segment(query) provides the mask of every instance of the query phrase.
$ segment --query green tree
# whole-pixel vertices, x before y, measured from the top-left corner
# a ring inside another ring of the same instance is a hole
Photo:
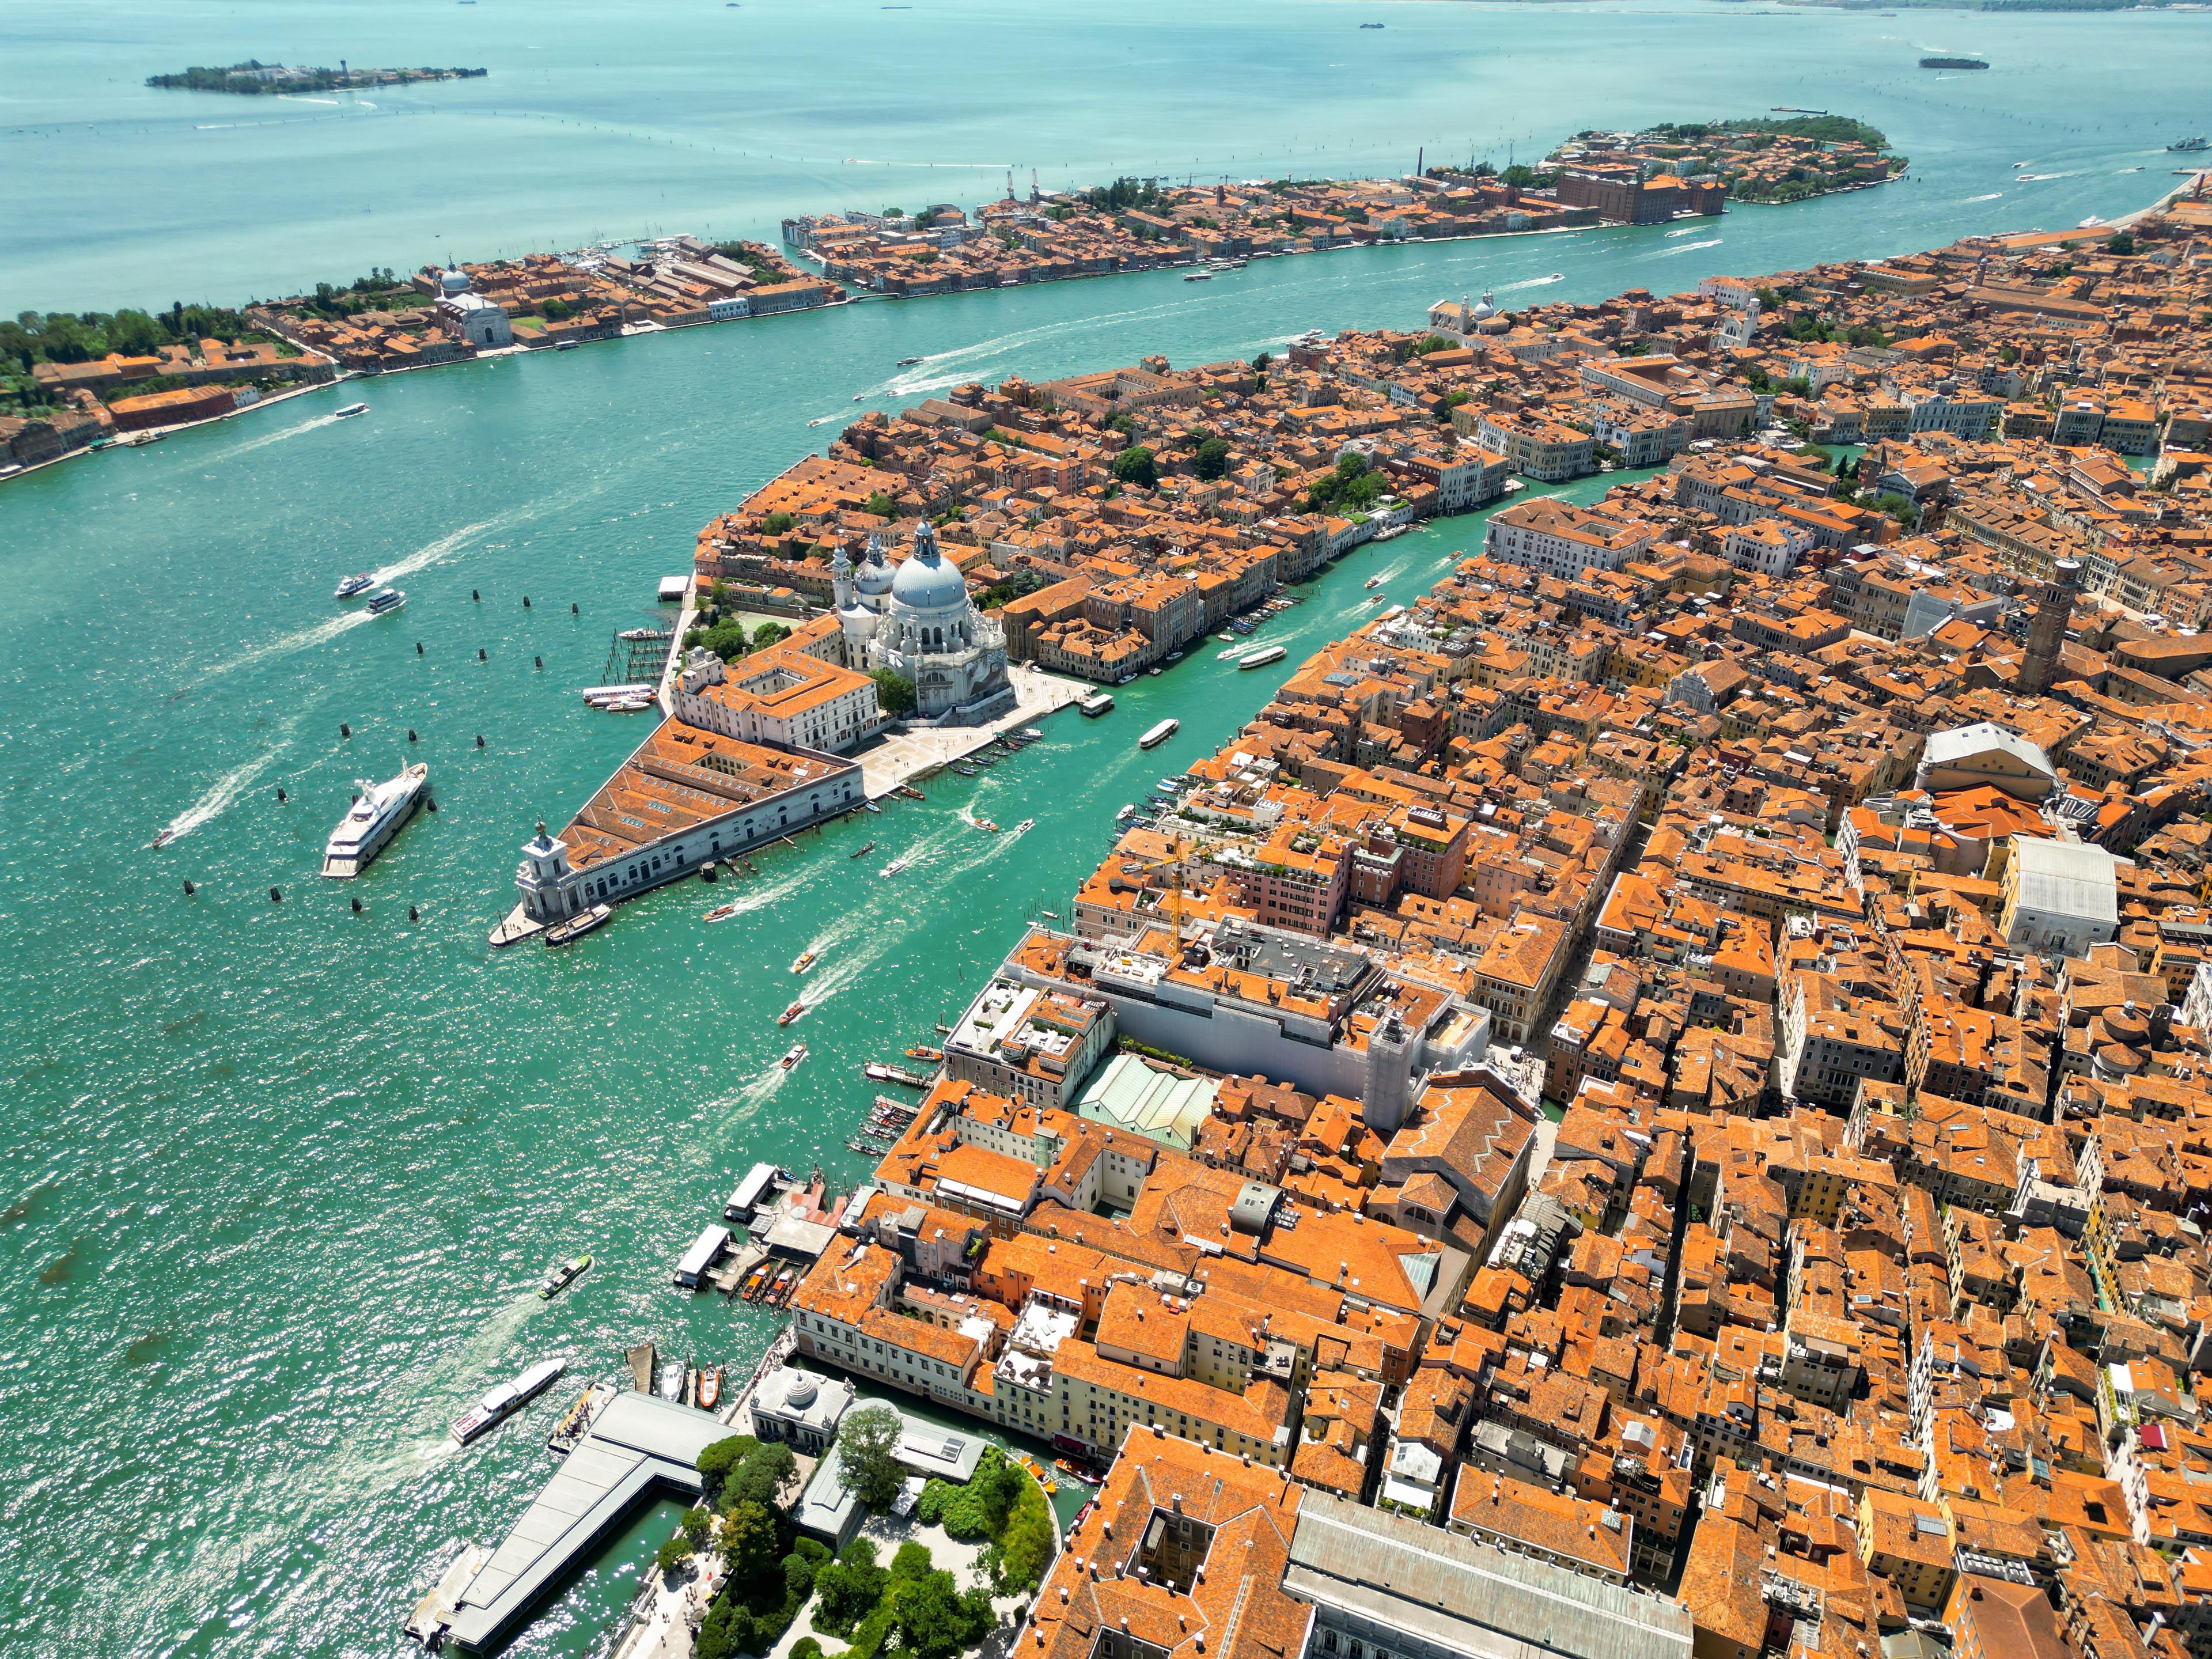
[[[2130,232],[2121,231],[2114,234],[2106,244],[2106,250],[2114,255],[2127,256],[2134,254],[2137,249],[2135,240]]]
[[[1104,428],[1117,432],[1127,437],[1134,437],[1136,428],[1133,418],[1127,410],[1117,412],[1103,422]]]
[[[761,649],[789,638],[791,630],[781,623],[764,622],[753,632],[752,645],[755,649]]]
[[[1218,436],[1207,438],[1198,446],[1194,460],[1194,470],[1198,478],[1204,481],[1218,480],[1226,473],[1231,450],[1226,440]]]
[[[758,1503],[744,1502],[732,1505],[724,1514],[720,1547],[732,1582],[741,1595],[748,1594],[779,1571],[781,1556],[775,1517]]]
[[[748,651],[750,644],[743,623],[731,617],[702,632],[700,643],[727,663],[734,661]]]
[[[872,676],[877,687],[879,707],[884,714],[896,718],[911,712],[916,705],[916,693],[913,681],[890,669],[879,669]]]
[[[546,299],[538,305],[539,313],[549,321],[556,322],[566,320],[574,314],[574,307],[556,297]]]
[[[894,499],[888,493],[879,490],[872,494],[864,505],[864,510],[870,514],[888,520],[896,519],[899,515],[899,509]]]
[[[1251,367],[1263,374],[1270,368],[1273,361],[1271,352],[1263,349],[1251,360]]]
[[[917,1659],[951,1659],[988,1630],[989,1622],[976,1629],[976,1606],[960,1595],[951,1573],[934,1569],[902,1587],[897,1593],[895,1626],[901,1647]],[[988,1591],[981,1598],[984,1618],[989,1620]]]
[[[792,530],[796,521],[790,513],[779,511],[768,514],[762,525],[762,534],[772,538],[782,538]]]
[[[680,1522],[684,1535],[694,1553],[705,1550],[713,1542],[714,1528],[714,1511],[703,1504],[695,1506],[684,1512]]]
[[[836,1442],[840,1455],[842,1488],[874,1509],[885,1509],[895,1500],[905,1474],[897,1455],[903,1423],[896,1407],[878,1403],[857,1408],[844,1418]]]
[[[794,1553],[783,1558],[781,1564],[787,1605],[795,1607],[803,1605],[811,1592],[817,1572],[816,1565],[805,1557]]]
[[[1155,488],[1158,480],[1154,453],[1144,445],[1135,445],[1123,450],[1115,458],[1112,466],[1113,476],[1119,482],[1144,488]]]
[[[702,1480],[702,1503],[710,1507],[719,1507],[723,1486],[738,1466],[763,1443],[750,1435],[735,1435],[714,1443],[701,1451],[696,1462]]]
[[[763,1443],[750,1454],[730,1478],[725,1491],[727,1503],[753,1502],[775,1513],[779,1508],[778,1495],[796,1468],[795,1457],[788,1447],[779,1443]]]
[[[656,1556],[656,1565],[665,1577],[672,1577],[690,1561],[693,1553],[691,1544],[684,1534],[679,1533],[664,1540]]]
[[[889,1577],[878,1564],[875,1545],[866,1538],[855,1538],[834,1559],[817,1569],[814,1586],[819,1598],[815,1617],[816,1625],[835,1635],[849,1636],[855,1626],[876,1609]]]

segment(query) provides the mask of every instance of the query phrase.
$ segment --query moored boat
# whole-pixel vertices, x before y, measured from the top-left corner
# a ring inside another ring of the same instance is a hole
[[[612,915],[612,907],[605,903],[599,903],[548,929],[544,936],[545,945],[550,948],[565,945],[605,923]]]
[[[907,1058],[933,1062],[941,1061],[944,1057],[942,1051],[937,1048],[922,1045],[917,1045],[906,1049]]]
[[[702,1369],[696,1395],[696,1403],[701,1410],[713,1411],[718,1405],[721,1392],[722,1375],[720,1366],[713,1366]]]

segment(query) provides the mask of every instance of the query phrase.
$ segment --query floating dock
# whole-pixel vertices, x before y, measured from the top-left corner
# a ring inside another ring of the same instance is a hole
[[[504,1540],[454,1600],[442,1633],[466,1653],[481,1653],[498,1644],[646,1501],[665,1490],[692,1499],[702,1490],[696,1458],[729,1431],[712,1414],[633,1391],[617,1395]]]

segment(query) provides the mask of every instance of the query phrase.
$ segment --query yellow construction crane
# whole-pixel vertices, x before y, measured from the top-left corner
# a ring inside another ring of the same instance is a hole
[[[1193,851],[1205,852],[1212,850],[1210,845],[1194,842],[1180,835],[1170,837],[1174,851],[1170,855],[1146,863],[1139,867],[1139,875],[1147,875],[1172,863],[1176,867],[1176,879],[1169,898],[1169,909],[1175,933],[1175,948],[1180,951],[1183,940],[1184,912],[1183,899],[1188,879],[1187,860]]]

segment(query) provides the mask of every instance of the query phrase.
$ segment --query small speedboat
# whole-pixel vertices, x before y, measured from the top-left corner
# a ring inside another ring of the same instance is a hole
[[[788,1025],[804,1014],[807,1006],[802,999],[793,1001],[778,1018],[776,1023],[781,1026]]]
[[[720,1366],[702,1368],[699,1376],[696,1395],[696,1403],[701,1410],[713,1411],[719,1402],[722,1381]]]
[[[908,1048],[906,1052],[908,1058],[933,1062],[940,1061],[944,1057],[941,1049],[924,1045],[916,1045]]]
[[[818,960],[818,953],[808,949],[793,962],[790,971],[794,975],[805,975]]]
[[[356,597],[375,585],[374,576],[365,572],[347,575],[337,585],[333,594],[334,599],[343,600]]]
[[[1000,826],[992,819],[985,818],[976,820],[976,827],[986,833],[995,834],[1000,833]]]
[[[369,405],[365,401],[354,403],[334,410],[334,418],[343,419],[366,414],[369,410]]]
[[[1035,826],[1036,821],[1033,817],[1022,820],[1015,828],[1013,833],[1018,835],[1024,832]]]
[[[898,360],[897,365],[902,368],[919,365],[923,360],[919,356],[909,356]]]
[[[808,1050],[805,1043],[800,1042],[793,1045],[781,1058],[779,1063],[781,1069],[787,1072],[793,1070],[807,1057]]]
[[[549,1300],[590,1269],[593,1258],[588,1252],[571,1258],[550,1270],[540,1285],[538,1293],[541,1298]]]
[[[689,1370],[680,1361],[670,1361],[662,1365],[657,1381],[655,1393],[662,1398],[680,1401],[684,1395]]]
[[[902,857],[894,860],[882,868],[878,874],[884,878],[889,878],[902,872],[911,865],[910,858]]]
[[[735,901],[715,907],[705,915],[704,921],[708,923],[720,922],[732,918],[738,913],[739,906]]]
[[[883,809],[876,801],[867,801],[863,803],[864,810],[872,814],[880,814]]]

